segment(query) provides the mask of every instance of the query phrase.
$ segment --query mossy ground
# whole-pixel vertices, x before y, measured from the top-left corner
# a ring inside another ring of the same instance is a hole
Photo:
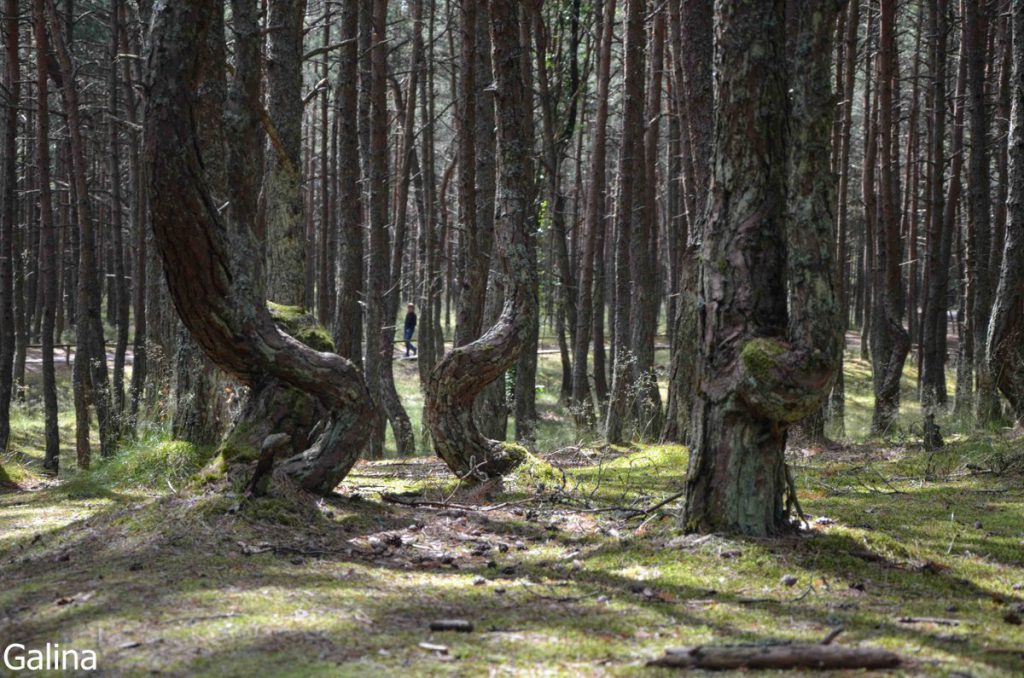
[[[576,433],[556,405],[557,361],[543,358],[539,463],[503,484],[463,488],[431,457],[361,462],[330,499],[306,497],[279,479],[267,498],[240,505],[241,477],[180,481],[182,469],[201,462],[202,453],[154,443],[145,469],[99,465],[92,472],[97,492],[68,492],[78,479],[0,495],[0,638],[40,647],[46,642],[98,650],[100,670],[110,674],[235,675],[670,675],[643,665],[666,648],[685,644],[819,640],[837,625],[846,628],[836,643],[887,646],[906,660],[897,674],[1009,676],[1024,674],[1024,627],[1004,622],[1024,600],[1024,463],[1016,461],[1024,444],[997,433],[958,437],[945,451],[930,456],[912,443],[912,407],[897,442],[871,441],[859,423],[864,414],[862,365],[849,363],[846,444],[822,450],[793,448],[790,454],[808,524],[799,536],[767,540],[685,536],[679,531],[678,501],[648,515],[636,512],[681,490],[688,452],[679,446],[596,447]],[[430,620],[468,618],[476,628],[467,634],[429,632]],[[900,622],[903,617],[955,620],[957,625]],[[446,646],[446,654],[419,645],[425,642]],[[22,419],[16,435],[31,439]],[[798,578],[792,587],[781,582],[783,574]],[[31,474],[35,452],[24,453]]]

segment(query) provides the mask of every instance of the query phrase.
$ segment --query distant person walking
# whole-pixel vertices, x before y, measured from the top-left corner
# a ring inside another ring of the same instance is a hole
[[[406,348],[405,356],[410,357],[410,350],[413,356],[418,353],[416,346],[411,342],[415,332],[417,321],[414,304],[410,303],[407,306],[407,313],[405,317],[404,328],[404,340]]]

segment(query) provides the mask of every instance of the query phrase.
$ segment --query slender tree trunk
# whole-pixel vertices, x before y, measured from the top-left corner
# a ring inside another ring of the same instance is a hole
[[[853,99],[855,95],[857,48],[857,39],[860,22],[860,0],[849,0],[845,27],[843,61],[843,77],[841,112],[840,148],[838,162],[839,176],[836,225],[837,231],[836,294],[841,308],[841,323],[844,335],[849,324],[849,296],[848,291],[849,269],[847,258],[849,223],[849,201],[851,166],[850,158],[853,111]],[[845,435],[845,386],[843,364],[845,352],[840,354],[840,366],[837,370],[836,379],[830,399],[828,414],[836,436],[841,437]]]
[[[524,460],[524,452],[519,448],[487,439],[479,433],[473,415],[473,403],[480,392],[514,363],[529,334],[531,321],[537,313],[535,262],[529,244],[532,195],[532,166],[528,135],[525,128],[527,99],[522,66],[524,44],[521,37],[518,7],[514,0],[492,0],[490,4],[493,65],[495,73],[500,167],[497,212],[499,216],[498,249],[507,294],[505,306],[499,321],[476,341],[455,348],[442,359],[432,373],[426,389],[427,397],[424,415],[430,427],[437,453],[461,479],[482,479],[506,473]]]
[[[670,4],[672,22],[680,36],[673,41],[678,47],[678,76],[682,82],[680,107],[685,106],[690,153],[687,160],[692,174],[688,240],[682,248],[676,318],[673,333],[665,438],[686,443],[692,432],[692,415],[699,388],[697,377],[698,335],[699,257],[710,196],[711,156],[713,136],[713,98],[712,75],[713,41],[713,13],[711,0],[674,0]]]
[[[116,290],[116,339],[113,376],[113,406],[115,415],[123,420],[125,413],[125,392],[124,375],[129,332],[130,301],[125,263],[125,249],[123,239],[122,187],[121,164],[121,147],[118,127],[121,123],[119,75],[116,65],[119,44],[120,22],[120,0],[111,0],[110,12],[111,22],[111,37],[110,50],[111,64],[109,78],[110,113],[109,130],[110,143],[111,227],[113,232],[114,266],[113,282]]]
[[[595,289],[594,270],[599,234],[604,231],[606,178],[607,134],[611,56],[616,0],[609,0],[605,7],[598,9],[600,42],[597,71],[596,115],[592,130],[592,144],[583,243],[578,290],[576,329],[573,362],[573,409],[577,427],[589,430],[595,426],[595,413],[587,371],[587,359],[595,310],[594,305]],[[604,311],[598,308],[598,315]]]
[[[339,204],[344,207],[338,212],[338,225],[340,237],[340,273],[334,336],[338,354],[358,364],[362,362],[362,308],[359,300],[363,290],[363,250],[362,193],[359,185],[360,163],[358,127],[357,84],[359,59],[356,41],[358,33],[358,0],[346,0],[342,6],[341,27],[342,32],[335,101],[338,132],[339,169],[338,176]]]
[[[658,257],[657,160],[661,111],[661,98],[665,37],[665,13],[662,9],[655,15],[650,42],[649,81],[646,90],[646,128],[643,133],[642,172],[638,175],[644,179],[637,192],[637,202],[643,206],[638,217],[633,224],[634,231],[631,239],[630,276],[636,287],[637,298],[631,315],[630,343],[635,360],[634,376],[637,393],[635,407],[638,431],[644,439],[660,435],[663,427],[660,394],[654,366],[654,356],[659,304]]]
[[[86,156],[81,123],[77,85],[75,81],[76,72],[69,46],[69,36],[63,33],[54,0],[46,0],[50,27],[62,79],[61,91],[70,134],[71,166],[77,223],[79,234],[79,271],[76,331],[77,337],[76,364],[80,359],[88,364],[89,397],[96,410],[99,427],[101,455],[107,456],[113,453],[117,435],[112,417],[105,342],[100,304],[101,288],[95,250],[96,239],[88,198]],[[75,411],[79,429],[88,429],[88,411]]]
[[[36,55],[36,93],[39,104],[36,119],[36,156],[39,184],[39,225],[41,233],[41,249],[40,266],[42,294],[42,330],[41,334],[45,445],[44,469],[56,474],[59,468],[60,444],[58,426],[58,410],[54,356],[54,330],[56,310],[56,271],[55,260],[56,240],[52,206],[50,160],[49,85],[45,56],[48,52],[46,28],[45,0],[34,0],[32,15]]]
[[[633,312],[633,285],[636,281],[631,280],[631,260],[634,254],[633,236],[641,237],[645,230],[636,224],[644,219],[640,182],[644,168],[643,155],[644,62],[645,38],[643,20],[645,0],[627,0],[626,9],[624,82],[625,81],[615,225],[615,290],[613,347],[615,352],[612,387],[606,421],[606,436],[609,443],[622,444],[631,433],[626,427],[633,423],[630,413],[630,393],[635,387],[636,369],[636,357],[633,352],[630,331]]]
[[[989,369],[997,386],[1009,402],[1017,425],[1024,426],[1024,38],[1024,4],[1013,2],[1011,11],[1013,36],[1013,72],[1012,103],[1008,145],[1009,197],[1007,226],[1001,271],[988,333],[987,356]]]
[[[871,349],[875,402],[871,430],[877,434],[886,434],[892,430],[899,412],[900,402],[900,382],[911,341],[902,324],[900,308],[902,286],[898,205],[893,174],[896,161],[894,157],[893,82],[895,78],[895,60],[896,56],[895,33],[896,13],[895,0],[880,0],[878,70],[878,124],[880,217],[875,236],[875,271],[873,276],[875,292],[874,316],[872,322]]]
[[[966,357],[974,362],[977,384],[974,414],[976,423],[984,427],[999,416],[999,403],[994,382],[986,361],[987,331],[992,309],[991,274],[989,264],[992,237],[990,161],[988,149],[988,116],[986,94],[986,59],[988,35],[987,3],[967,1],[965,15],[964,36],[968,43],[968,113],[971,141],[968,174],[968,225],[969,235],[966,241],[969,294],[973,302],[973,314],[969,320],[972,326],[973,354]]]
[[[5,0],[5,61],[4,82],[7,98],[5,107],[2,187],[3,199],[0,203],[0,453],[7,451],[10,437],[10,408],[13,385],[13,365],[15,348],[14,287],[14,265],[15,201],[17,177],[16,161],[18,124],[18,107],[20,102],[19,43],[19,0]]]

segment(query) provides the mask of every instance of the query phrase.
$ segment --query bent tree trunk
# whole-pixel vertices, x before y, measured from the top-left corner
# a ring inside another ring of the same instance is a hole
[[[805,1],[797,15],[796,44],[790,45],[793,95],[788,140],[785,20],[784,1],[749,0],[718,4],[715,53],[718,100],[715,128],[716,149],[709,218],[702,254],[701,286],[706,305],[699,317],[701,387],[694,420],[694,450],[688,471],[685,522],[687,530],[765,535],[786,530],[793,496],[784,457],[787,428],[817,408],[831,386],[840,352],[839,311],[834,292],[833,221],[834,185],[828,168],[833,104],[829,78],[833,24],[840,2]],[[787,219],[787,147],[789,153],[789,214]]]
[[[1009,215],[1000,277],[988,333],[987,357],[990,371],[997,386],[1010,403],[1017,425],[1024,425],[1024,4],[1014,3],[1012,12],[1013,40],[1014,85],[1009,137],[1009,192],[1008,209]]]
[[[145,120],[146,154],[155,242],[163,262],[168,288],[181,319],[209,358],[218,366],[256,390],[277,382],[316,397],[327,411],[312,445],[283,462],[283,468],[308,490],[327,494],[346,475],[368,439],[372,419],[369,396],[360,372],[348,359],[311,349],[278,328],[263,301],[257,241],[253,232],[252,211],[248,200],[233,204],[230,218],[223,219],[202,178],[203,170],[192,113],[197,101],[197,77],[202,71],[202,43],[219,7],[216,0],[191,0],[164,4],[155,8],[148,56],[149,90]],[[236,147],[230,156],[235,170],[247,161]],[[243,109],[252,105],[252,100],[244,97],[238,102]]]
[[[536,263],[530,255],[528,218],[530,214],[532,167],[528,138],[524,126],[527,116],[523,78],[518,3],[513,0],[492,0],[490,5],[493,65],[497,88],[495,92],[500,170],[496,217],[497,247],[506,294],[503,310],[497,322],[477,340],[454,349],[441,360],[432,372],[426,386],[425,416],[438,454],[460,478],[479,480],[507,473],[526,458],[522,448],[486,438],[481,434],[473,416],[473,402],[486,386],[498,378],[516,362],[537,312],[536,285]]]

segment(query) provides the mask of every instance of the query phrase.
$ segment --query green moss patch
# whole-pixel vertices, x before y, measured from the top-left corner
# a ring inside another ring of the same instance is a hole
[[[323,352],[332,352],[336,350],[331,334],[318,322],[314,316],[301,307],[283,305],[268,301],[267,306],[275,322],[288,334],[315,350]]]

